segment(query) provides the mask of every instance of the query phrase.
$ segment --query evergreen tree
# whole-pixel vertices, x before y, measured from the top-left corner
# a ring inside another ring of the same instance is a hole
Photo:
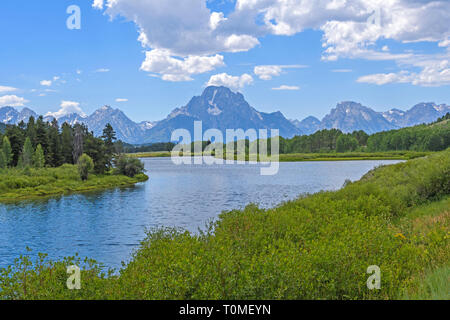
[[[3,150],[0,149],[0,169],[5,169],[7,167],[6,162],[5,156]]]
[[[73,130],[71,126],[67,123],[65,122],[62,126],[61,138],[62,150],[61,148],[63,163],[73,164],[74,163],[73,150]]]
[[[108,123],[105,127],[103,131],[102,140],[103,138],[105,148],[106,166],[109,170],[112,166],[112,162],[113,156],[115,152],[115,141],[117,140],[116,135],[116,133],[111,125]]]
[[[49,164],[53,167],[57,167],[63,164],[61,136],[59,130],[59,126],[57,120],[54,118],[51,124],[48,129],[49,150],[47,159]]]
[[[31,141],[29,137],[27,137],[24,144],[21,155],[21,167],[27,167],[32,165],[33,159],[33,149]]]
[[[39,144],[36,148],[36,150],[33,156],[33,166],[36,168],[43,168],[45,165],[45,157],[43,149],[41,145]]]
[[[6,165],[7,166],[8,166],[12,165],[13,157],[12,149],[9,138],[6,135],[3,139],[2,149],[2,153],[3,153]]]

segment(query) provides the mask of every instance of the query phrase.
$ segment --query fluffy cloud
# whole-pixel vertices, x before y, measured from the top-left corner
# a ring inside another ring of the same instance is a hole
[[[265,80],[271,80],[273,77],[280,76],[283,70],[285,69],[298,68],[303,68],[307,66],[297,65],[260,65],[262,66],[257,66],[254,68],[254,72],[260,79]]]
[[[223,56],[219,55],[209,56],[189,56],[181,59],[171,56],[170,51],[166,50],[156,49],[148,52],[147,51],[145,60],[142,64],[141,69],[148,72],[160,74],[162,79],[168,81],[188,81],[192,80],[192,75],[199,74],[211,71],[218,67],[224,66]]]
[[[6,95],[0,97],[0,106],[20,107],[25,105],[25,103],[29,102],[29,101],[21,97],[19,97],[15,95]]]
[[[325,59],[334,60],[340,57],[353,57],[356,53],[359,57],[363,57],[364,52],[379,39],[391,39],[403,42],[426,41],[444,41],[450,37],[450,2],[434,0],[305,0],[238,0],[236,6],[236,15],[240,17],[255,20],[262,17],[263,22],[267,32],[279,35],[293,35],[309,28],[322,30],[324,34]]]
[[[424,68],[419,73],[403,70],[397,73],[383,73],[368,75],[360,77],[357,81],[361,83],[367,83],[379,85],[383,85],[391,83],[409,83],[414,85],[431,87],[432,86],[450,85],[450,58],[445,60],[432,60],[416,63],[416,65]]]
[[[17,88],[12,87],[8,86],[0,86],[0,93],[5,93],[10,92],[17,91]]]
[[[152,49],[146,53],[146,59],[142,66],[141,70],[157,73],[163,80],[172,81],[187,81],[192,80],[191,75],[211,71],[211,66],[223,66],[223,57],[217,54],[221,52],[237,52],[246,51],[258,45],[259,41],[255,36],[233,30],[226,30],[222,27],[228,21],[221,12],[212,12],[207,8],[205,0],[118,0],[110,0],[102,1],[96,0],[92,3],[94,8],[101,9],[105,8],[105,12],[112,17],[121,16],[133,22],[137,25],[139,33],[138,39],[145,48]],[[167,68],[162,67],[158,64],[162,58]],[[206,68],[201,67],[206,62]]]
[[[144,46],[153,49],[163,49],[170,50],[173,55],[180,56],[197,55],[201,56],[215,54],[219,52],[232,52],[249,50],[260,42],[252,35],[235,32],[219,27],[228,21],[221,12],[210,12],[206,5],[206,0],[145,0],[107,0],[105,1],[94,1],[93,6],[99,9],[106,7],[106,13],[112,17],[121,16],[135,23],[140,31],[139,39]]]
[[[259,44],[259,38],[269,34],[290,36],[308,29],[321,30],[323,34],[323,60],[333,61],[343,58],[379,60],[394,60],[400,63],[416,56],[410,53],[391,53],[388,47],[380,43],[387,39],[405,43],[409,42],[428,41],[434,42],[444,48],[450,45],[450,1],[434,0],[236,0],[234,10],[226,16],[221,12],[211,12],[206,5],[207,0],[93,0],[93,7],[105,11],[110,17],[121,16],[135,23],[139,32],[138,39],[144,47],[150,49],[150,56],[154,50],[168,52],[166,56],[182,62],[197,56],[197,62],[202,63],[200,58],[208,59],[223,52],[237,52],[250,50]],[[163,68],[158,74],[162,79],[172,81],[191,80],[194,73],[166,73]],[[269,79],[280,74],[279,68],[274,68],[258,76],[262,79]],[[419,74],[442,77],[438,74],[424,68]]]
[[[55,118],[58,119],[64,116],[71,114],[76,113],[82,116],[86,116],[86,115],[80,107],[80,103],[71,101],[62,101],[60,107],[61,107],[58,111],[53,113],[49,112],[45,116],[50,116]]]
[[[207,86],[224,86],[229,88],[235,91],[237,91],[243,88],[244,86],[249,85],[253,83],[253,79],[251,75],[247,74],[244,74],[240,76],[232,76],[225,73],[221,73],[221,74],[212,75],[207,84]]]
[[[48,86],[48,87],[52,85],[52,80],[44,80],[40,81],[40,84],[43,86]]]
[[[296,86],[282,85],[280,87],[272,88],[272,90],[278,90],[295,91],[300,90],[300,87]]]

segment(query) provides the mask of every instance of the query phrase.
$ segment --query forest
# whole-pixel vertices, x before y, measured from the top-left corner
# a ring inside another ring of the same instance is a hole
[[[64,164],[77,164],[80,157],[84,154],[88,155],[93,161],[95,173],[102,174],[111,168],[114,154],[120,153],[115,143],[116,139],[116,133],[110,124],[107,124],[101,137],[95,137],[84,124],[75,124],[73,127],[66,123],[60,128],[56,118],[51,122],[45,122],[42,116],[35,120],[33,116],[29,119],[28,123],[22,122],[17,125],[7,125],[0,134],[0,144],[2,152],[0,152],[0,168],[13,167],[26,167],[28,166],[37,168],[50,167],[58,167]]]

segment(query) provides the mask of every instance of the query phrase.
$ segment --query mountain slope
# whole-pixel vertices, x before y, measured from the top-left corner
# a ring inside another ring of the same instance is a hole
[[[145,139],[145,143],[160,142],[169,141],[173,130],[181,128],[189,130],[193,139],[193,125],[194,121],[202,121],[203,131],[210,129],[217,129],[223,132],[225,138],[226,129],[241,129],[245,130],[252,129],[279,129],[282,136],[289,137],[302,133],[290,121],[285,118],[281,112],[269,113],[259,112],[249,105],[241,93],[235,93],[225,87],[220,87],[210,86],[205,89],[201,96],[193,97],[187,105],[181,108],[177,108],[165,119],[156,124],[155,126],[146,132]]]
[[[329,115],[325,116],[321,123],[321,129],[330,129],[334,128],[339,129],[345,133],[352,132],[356,130],[362,130],[369,134],[375,133],[377,132],[390,130],[399,128],[385,119],[382,114],[360,104],[355,102],[348,101],[340,103],[333,109]]]

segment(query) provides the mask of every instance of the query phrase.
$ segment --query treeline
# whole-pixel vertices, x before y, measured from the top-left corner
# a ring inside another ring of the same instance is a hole
[[[290,139],[280,138],[279,152],[282,154],[305,153],[330,153],[335,152],[339,153],[352,152],[375,152],[398,151],[441,151],[450,147],[450,112],[447,115],[428,125],[421,125],[369,135],[363,131],[356,131],[347,134],[337,129],[329,129],[322,130],[310,135],[296,136]],[[245,152],[248,153],[252,144],[257,142],[250,142],[246,139],[245,144]],[[269,155],[271,145],[270,140],[267,144]],[[237,150],[238,143],[235,142],[235,150]],[[204,147],[209,143],[203,143]]]
[[[111,125],[107,124],[104,129],[101,137],[95,137],[84,124],[76,124],[72,126],[65,122],[60,128],[56,118],[51,122],[46,122],[41,115],[37,120],[32,116],[27,123],[22,122],[17,125],[7,125],[3,133],[0,133],[0,169],[17,167],[22,168],[29,168],[58,167],[64,164],[78,165],[78,169],[82,180],[87,180],[89,172],[93,171],[98,174],[104,174],[114,168],[114,173],[126,175],[132,177],[144,171],[143,164],[137,159],[130,158],[123,155],[123,144],[117,140],[115,131]]]
[[[146,145],[142,145],[138,146],[130,144],[123,144],[123,151],[126,153],[137,153],[154,152],[158,152],[165,151],[169,152],[172,151],[175,146],[175,144],[171,142],[167,142],[169,143],[155,143]]]
[[[450,112],[448,114],[434,123],[429,125],[422,125],[384,132],[377,133],[369,137],[367,145],[367,150],[370,152],[403,150],[416,151],[441,151],[450,147]]]

